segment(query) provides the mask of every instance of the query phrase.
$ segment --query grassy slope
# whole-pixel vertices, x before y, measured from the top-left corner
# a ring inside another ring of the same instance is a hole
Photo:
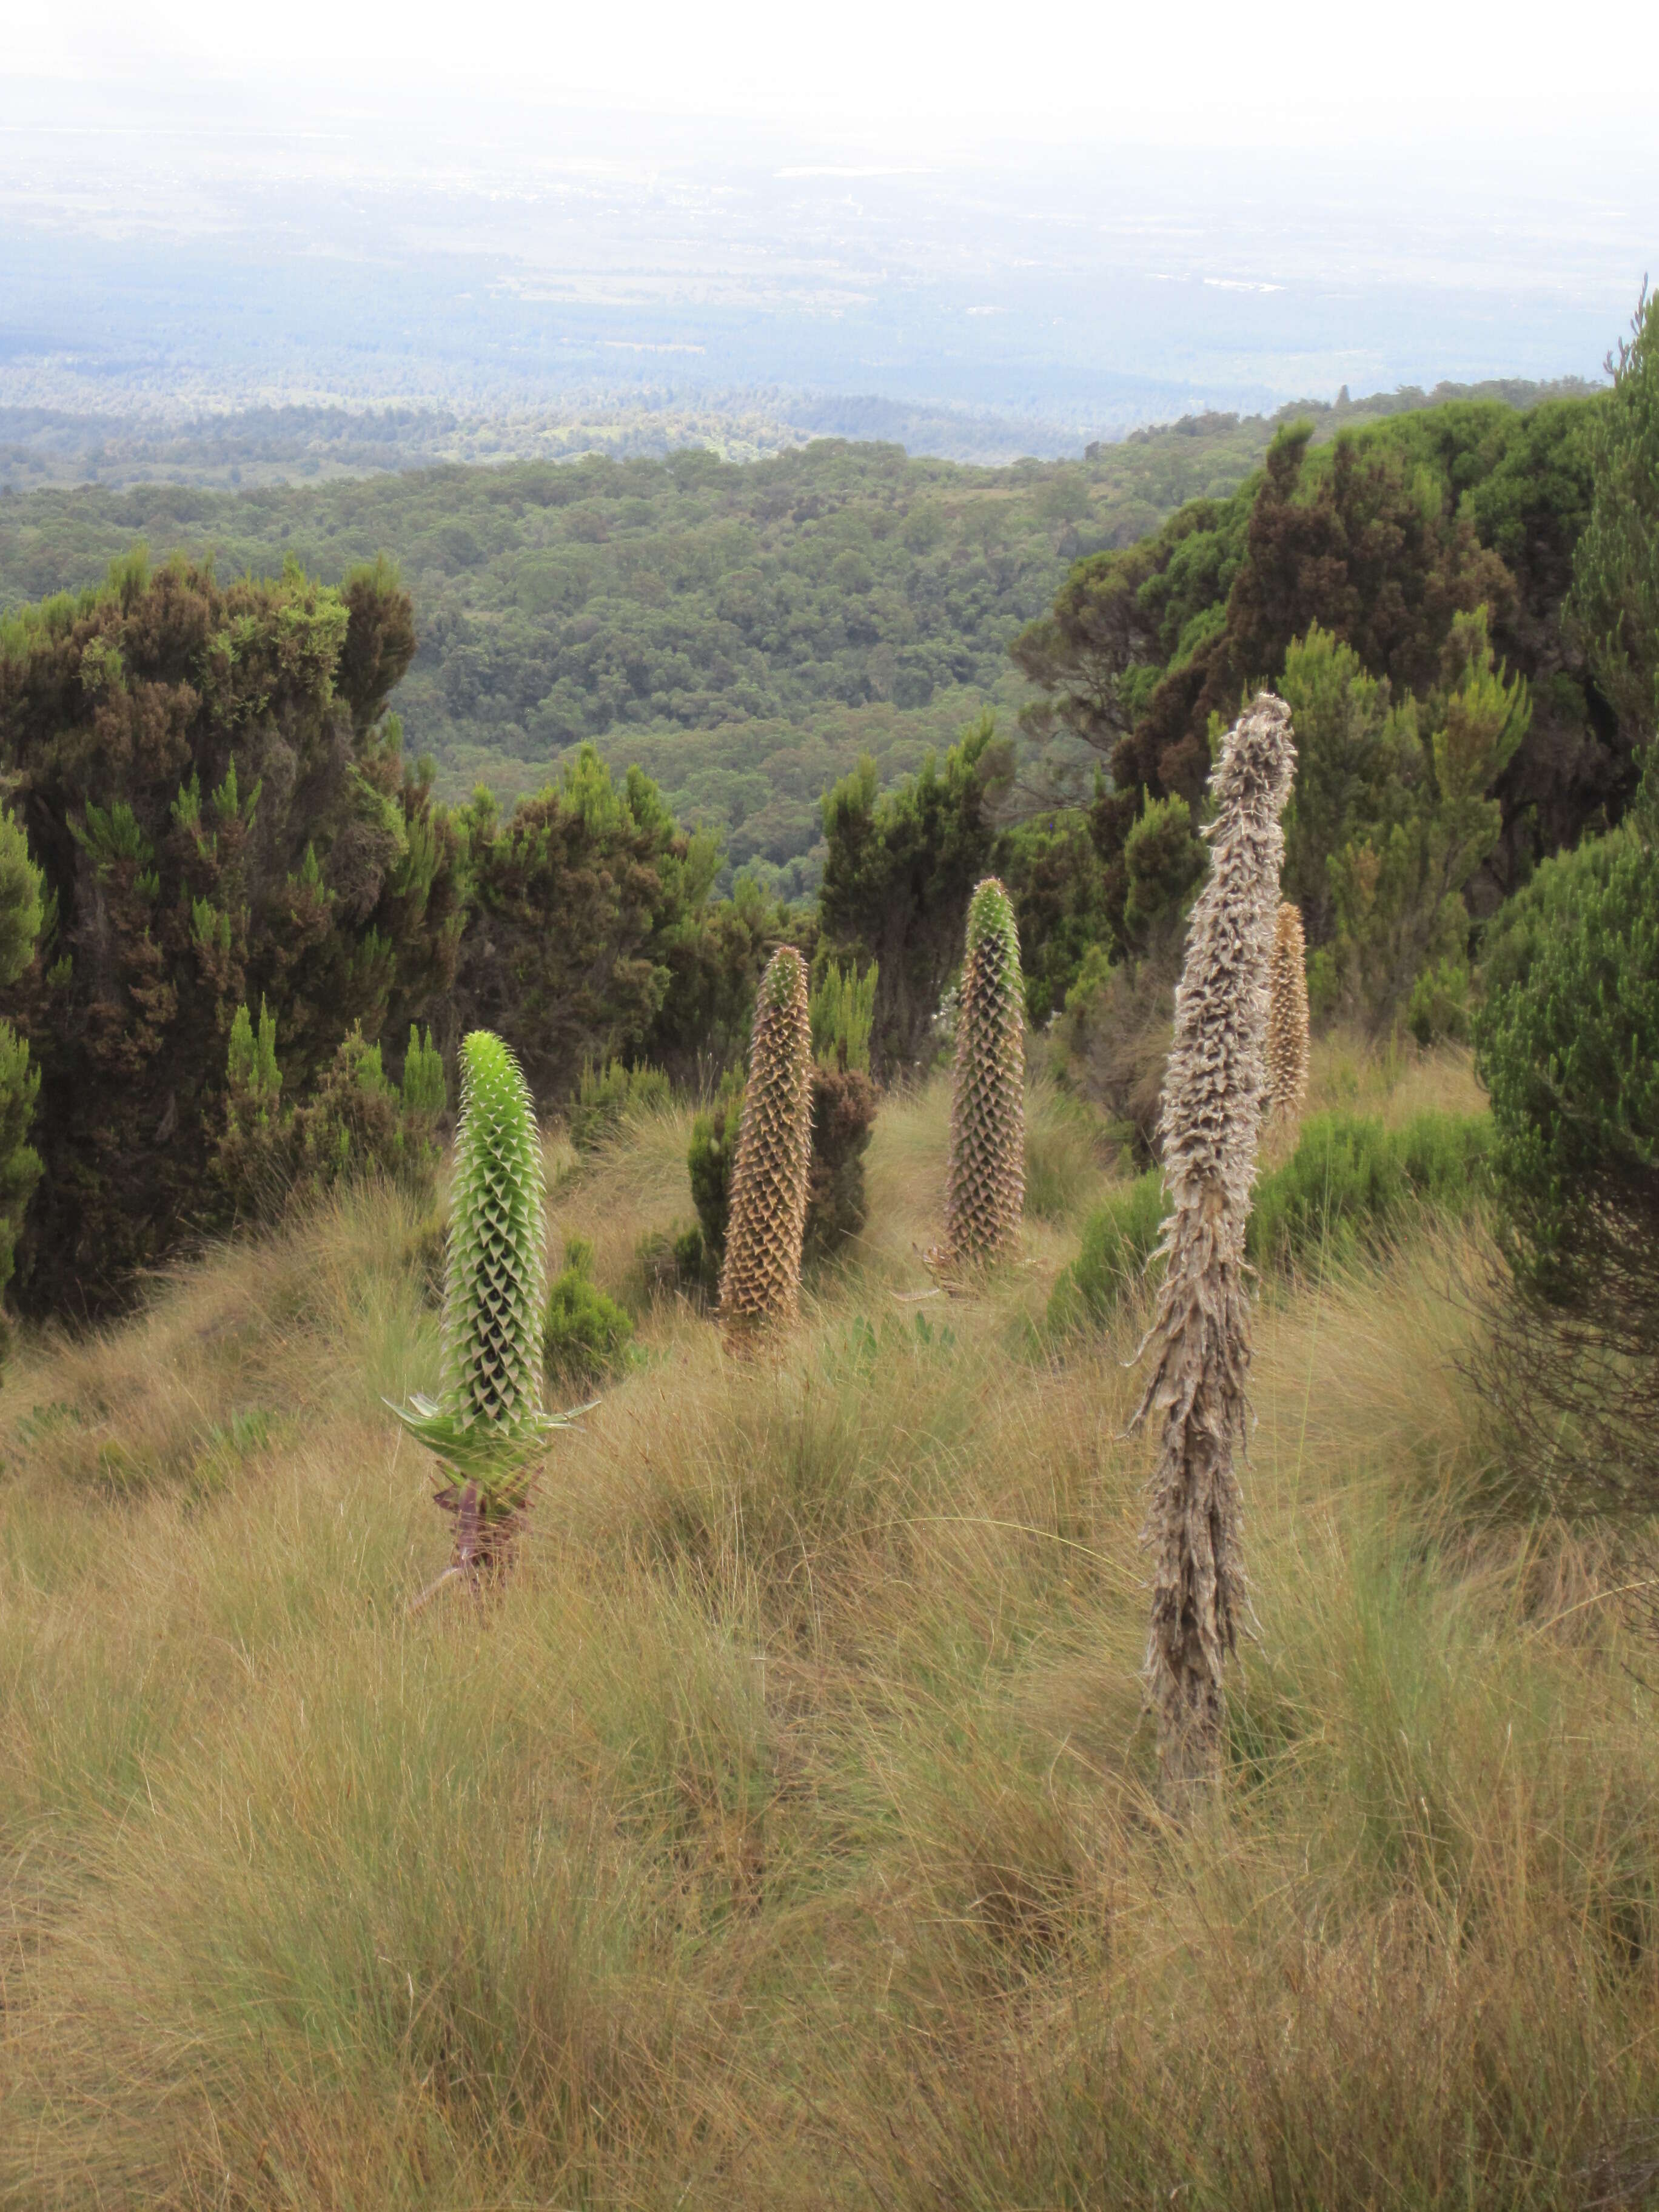
[[[1139,1442],[1123,1442],[1137,1322],[1050,1368],[1018,1346],[1100,1176],[1052,1096],[1035,1101],[1040,1194],[1024,1268],[982,1300],[900,1304],[939,1226],[946,1104],[939,1086],[886,1105],[871,1157],[872,1232],[774,1365],[733,1367],[706,1322],[660,1310],[641,1332],[646,1358],[553,1459],[523,1571],[494,1612],[404,1610],[445,1550],[424,1468],[379,1402],[431,1379],[436,1344],[416,1224],[384,1198],[362,1199],[270,1245],[222,1253],[160,1293],[149,1315],[91,1344],[25,1346],[7,1380],[0,1449],[0,2203],[306,2207],[1581,2205],[1634,2202],[1659,2083],[1654,1929],[1659,1765],[1645,1567],[1558,1532],[1477,1536],[1458,1505],[1485,1449],[1455,1358],[1468,1327],[1432,1243],[1369,1279],[1271,1294],[1260,1311],[1248,1501],[1259,1634],[1240,1671],[1232,1785],[1212,1832],[1173,1836],[1155,1817],[1139,1692]],[[596,1237],[601,1279],[621,1283],[639,1230],[684,1212],[683,1116],[664,1116],[581,1171],[556,1146],[555,1224]],[[1386,1078],[1339,1050],[1316,1069],[1316,1103],[1377,1099]],[[1389,1109],[1467,1096],[1468,1074],[1447,1061],[1405,1073]]]

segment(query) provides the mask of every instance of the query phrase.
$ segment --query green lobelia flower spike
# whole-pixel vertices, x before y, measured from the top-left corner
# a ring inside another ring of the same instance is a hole
[[[988,877],[979,883],[969,905],[960,989],[946,1205],[945,1254],[948,1263],[962,1265],[990,1261],[1017,1247],[1023,1212],[1024,1166],[1024,995],[1017,924],[1012,902],[1000,880]]]
[[[467,1036],[461,1052],[461,1103],[447,1248],[440,1396],[392,1408],[406,1429],[436,1455],[448,1480],[437,1502],[459,1516],[456,1570],[501,1563],[526,1498],[526,1468],[550,1431],[568,1425],[569,1417],[548,1414],[541,1405],[543,1310],[544,1304],[544,1186],[540,1139],[529,1093],[515,1058],[497,1036],[482,1030]]]

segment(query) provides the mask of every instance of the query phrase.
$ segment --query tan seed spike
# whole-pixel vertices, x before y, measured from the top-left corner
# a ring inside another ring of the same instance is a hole
[[[761,981],[732,1182],[719,1304],[729,1333],[740,1337],[765,1324],[788,1322],[798,1311],[800,1267],[811,1159],[811,1048],[806,965],[796,948],[784,945],[774,955]]]
[[[1309,1015],[1304,928],[1298,907],[1285,901],[1279,905],[1269,967],[1269,1006],[1267,1040],[1267,1055],[1269,1105],[1273,1122],[1286,1132],[1299,1121],[1306,1097],[1309,1068]]]
[[[1284,845],[1279,817],[1290,789],[1296,759],[1288,708],[1264,691],[1227,734],[1210,787],[1217,804],[1209,875],[1192,912],[1162,1104],[1163,1172],[1172,1210],[1164,1226],[1164,1277],[1147,1342],[1153,1364],[1134,1425],[1156,1415],[1159,1445],[1143,1540],[1153,1560],[1153,1596],[1146,1675],[1157,1717],[1162,1787],[1170,1810],[1183,1811],[1220,1773],[1224,1717],[1221,1676],[1246,1606],[1242,1548],[1242,1497],[1233,1461],[1243,1444],[1250,1341],[1243,1255],[1264,1091],[1268,972]]]
[[[1017,927],[1012,902],[1001,881],[989,877],[978,884],[969,908],[958,1010],[944,1255],[949,1263],[969,1265],[990,1261],[1018,1243],[1023,1211],[1024,1159],[1024,990]]]

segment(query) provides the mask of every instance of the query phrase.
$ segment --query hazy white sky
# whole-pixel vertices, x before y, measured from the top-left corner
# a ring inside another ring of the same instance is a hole
[[[948,7],[902,0],[837,0],[824,8],[788,8],[774,0],[625,0],[608,7],[522,0],[289,0],[278,8],[227,8],[222,0],[149,0],[142,10],[102,0],[12,0],[7,10],[6,70],[17,77],[137,76],[160,89],[216,78],[295,81],[347,90],[406,82],[611,107],[881,120],[890,128],[974,114],[1073,135],[1085,116],[1125,140],[1194,134],[1244,140],[1286,124],[1326,144],[1456,130],[1584,136],[1618,118],[1644,131],[1659,49],[1659,10],[1648,0],[1606,0],[1591,10],[1516,0],[1501,8],[1466,0],[1398,0],[1359,8],[1334,0],[1273,0],[1252,8],[1207,0],[1047,0],[1036,6],[961,0]]]

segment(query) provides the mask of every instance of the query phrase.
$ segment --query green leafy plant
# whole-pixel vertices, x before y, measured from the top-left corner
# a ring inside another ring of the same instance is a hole
[[[588,1241],[571,1236],[565,1241],[564,1266],[550,1290],[544,1332],[544,1358],[548,1376],[567,1382],[583,1382],[598,1379],[617,1368],[625,1358],[634,1333],[632,1319],[623,1308],[592,1282],[593,1248]]]
[[[1525,738],[1533,715],[1529,687],[1497,660],[1489,640],[1486,609],[1453,617],[1435,684],[1420,699],[1407,692],[1392,704],[1389,684],[1366,673],[1352,650],[1316,626],[1288,651],[1283,690],[1306,738],[1289,830],[1286,888],[1305,900],[1316,932],[1315,994],[1322,1010],[1342,1008],[1379,1035],[1405,1014],[1421,1041],[1462,1032],[1468,1018],[1469,919],[1464,890],[1497,848],[1504,828],[1502,804],[1489,793]]]
[[[698,1245],[694,1255],[688,1231],[677,1255],[690,1278],[695,1276],[711,1294],[717,1288],[724,1257],[731,1198],[731,1182],[741,1127],[744,1082],[741,1072],[733,1068],[726,1073],[712,1103],[695,1115],[688,1153],[688,1167],[691,1195],[697,1217]]]
[[[1634,743],[1645,744],[1659,727],[1659,297],[1644,287],[1632,323],[1632,335],[1605,363],[1614,388],[1608,400],[1598,404],[1590,432],[1593,493],[1589,516],[1575,550],[1567,616],[1583,638],[1598,684]]]
[[[816,1263],[831,1256],[860,1234],[868,1216],[863,1159],[872,1140],[878,1105],[877,1094],[868,1075],[856,1068],[814,1065],[811,1081],[810,1158],[803,1261]]]
[[[1165,1210],[1161,1173],[1152,1170],[1116,1190],[1091,1215],[1085,1226],[1079,1255],[1057,1279],[1048,1305],[1048,1325],[1057,1333],[1066,1333],[1089,1322],[1103,1323],[1115,1312],[1121,1298],[1149,1277],[1149,1265],[1159,1244]]]
[[[1395,1129],[1376,1118],[1339,1113],[1324,1113],[1309,1119],[1292,1157],[1261,1178],[1256,1188],[1246,1244],[1250,1260],[1261,1268],[1276,1268],[1323,1261],[1345,1262],[1400,1231],[1417,1208],[1449,1218],[1463,1218],[1480,1208],[1490,1194],[1491,1117],[1425,1111]]]
[[[1532,1472],[1553,1490],[1650,1503],[1659,1492],[1659,759],[1650,749],[1638,806],[1613,833],[1547,862],[1492,927],[1475,1034],[1477,1069],[1490,1091],[1494,1131],[1492,1169],[1508,1278],[1494,1301],[1493,1393],[1527,1444]]]
[[[632,1067],[613,1058],[600,1064],[589,1060],[583,1064],[568,1124],[571,1143],[579,1152],[592,1150],[618,1129],[630,1113],[667,1107],[672,1096],[669,1077],[661,1070],[646,1064]]]
[[[1294,1154],[1257,1181],[1246,1239],[1247,1256],[1262,1272],[1315,1264],[1345,1263],[1407,1227],[1414,1213],[1464,1219],[1488,1203],[1492,1129],[1490,1116],[1427,1112],[1394,1129],[1376,1118],[1329,1112],[1308,1120]],[[1111,1194],[1085,1223],[1079,1255],[1056,1280],[1047,1312],[1050,1328],[1059,1334],[1107,1322],[1135,1284],[1162,1279],[1157,1257],[1165,1208],[1161,1175],[1152,1170]]]
[[[449,1573],[471,1577],[504,1568],[527,1500],[530,1468],[550,1432],[569,1423],[543,1410],[541,1393],[544,1312],[544,1181],[540,1138],[527,1088],[514,1057],[492,1033],[475,1030],[464,1042],[461,1056],[462,1091],[446,1271],[441,1385],[436,1400],[416,1395],[406,1407],[392,1409],[407,1431],[437,1457],[442,1477],[437,1504],[457,1517],[455,1554]]]
[[[810,996],[810,1015],[813,1056],[823,1066],[858,1072],[867,1076],[870,1072],[871,1044],[879,972],[878,964],[872,963],[860,976],[854,962],[844,969],[834,960],[824,965]]]
[[[918,774],[884,793],[876,763],[870,756],[824,795],[822,812],[826,853],[819,904],[821,941],[836,957],[879,964],[872,1037],[872,1066],[884,1082],[921,1059],[942,991],[959,958],[963,915],[995,843],[994,807],[1012,777],[1012,753],[988,714],[968,729],[940,763],[930,753]]]
[[[400,1085],[394,1087],[385,1074],[380,1046],[367,1042],[357,1027],[341,1042],[311,1097],[296,1105],[283,1107],[276,1019],[263,1000],[257,1028],[244,1005],[237,1007],[228,1049],[225,1121],[213,1167],[240,1215],[270,1220],[354,1178],[385,1174],[423,1204],[432,1200],[439,1158],[436,1127],[447,1100],[442,1059],[430,1037],[412,1026]]]

